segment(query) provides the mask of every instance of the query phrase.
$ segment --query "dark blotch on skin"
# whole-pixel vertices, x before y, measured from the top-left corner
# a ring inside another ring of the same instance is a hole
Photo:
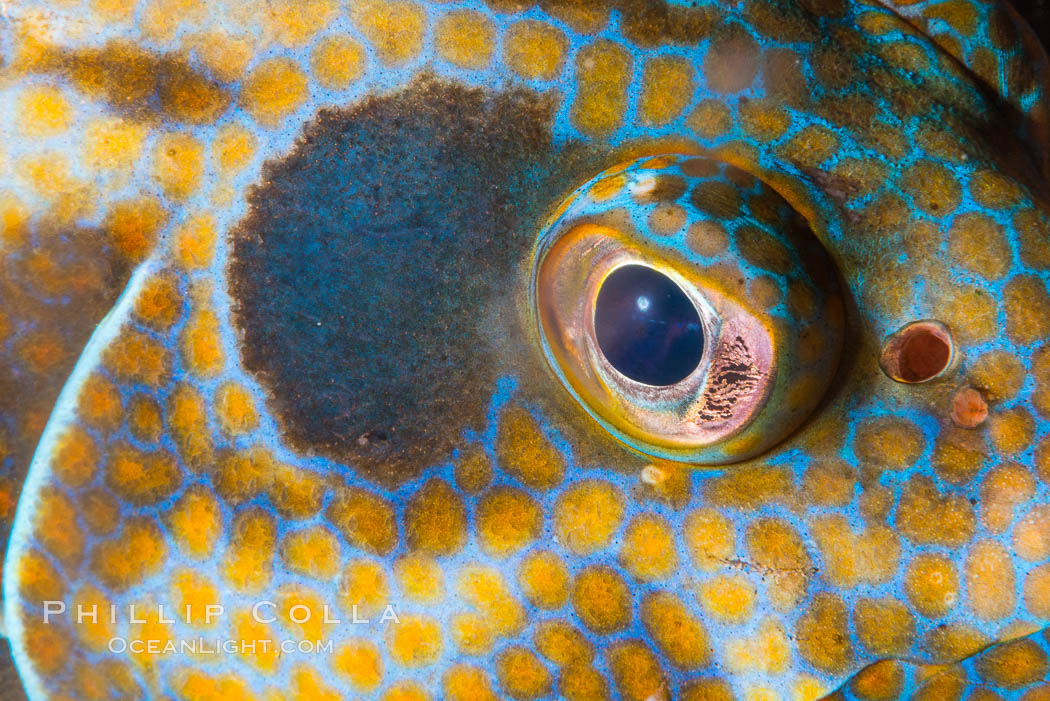
[[[74,50],[46,49],[27,63],[18,67],[28,72],[54,74],[68,79],[74,87],[90,97],[104,100],[119,113],[134,119],[151,121],[161,119],[190,124],[212,124],[228,109],[232,99],[227,90],[195,69],[181,56],[154,53],[129,42],[113,41],[101,47]]]
[[[666,43],[686,46],[695,45],[708,36],[719,21],[719,11],[708,5],[675,4],[662,0],[541,0],[537,3],[526,0],[485,0],[492,8],[506,12],[509,4],[515,10],[537,4],[546,11],[556,14],[562,8],[574,10],[607,9],[618,11],[620,18],[620,29],[627,40],[639,46],[656,46]]]
[[[521,359],[504,360],[505,348],[523,349],[521,314],[527,257],[546,212],[599,165],[552,144],[549,130],[554,104],[524,91],[496,95],[425,79],[394,95],[369,98],[351,109],[323,111],[308,125],[291,155],[265,167],[260,183],[249,195],[250,212],[233,233],[229,281],[245,364],[270,392],[271,406],[292,446],[350,464],[381,483],[394,484],[449,456],[467,427],[481,427],[499,374],[521,374]]]

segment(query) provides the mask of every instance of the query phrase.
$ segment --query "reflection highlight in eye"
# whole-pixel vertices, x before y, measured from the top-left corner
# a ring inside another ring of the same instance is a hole
[[[842,303],[832,261],[799,215],[768,186],[737,169],[709,160],[680,155],[635,160],[604,172],[571,194],[540,235],[534,258],[531,294],[541,343],[552,370],[583,408],[611,433],[638,450],[653,456],[696,464],[725,464],[754,456],[788,435],[812,412],[829,385],[840,353],[844,325]]]

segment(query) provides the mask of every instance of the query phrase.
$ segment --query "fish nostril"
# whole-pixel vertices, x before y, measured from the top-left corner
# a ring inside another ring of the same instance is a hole
[[[879,364],[884,373],[893,380],[904,383],[921,383],[940,377],[953,361],[954,349],[952,338],[948,328],[939,321],[925,320],[908,324],[886,339],[879,360]]]

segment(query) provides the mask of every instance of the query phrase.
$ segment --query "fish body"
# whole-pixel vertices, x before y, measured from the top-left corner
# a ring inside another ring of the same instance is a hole
[[[1046,55],[1009,7],[988,3],[762,2],[420,2],[399,0],[209,3],[159,1],[6,6],[3,100],[3,305],[5,512],[12,525],[3,572],[4,629],[28,698],[724,699],[954,698],[992,688],[1003,697],[1041,698],[1049,662],[1044,631],[1050,611],[1050,208]],[[688,388],[623,379],[592,329],[601,285],[624,262],[656,271],[692,300],[705,343]]]

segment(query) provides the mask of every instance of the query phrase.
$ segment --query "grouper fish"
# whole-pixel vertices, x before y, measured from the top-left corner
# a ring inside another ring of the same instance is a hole
[[[1,699],[101,701],[106,699],[472,701],[507,699],[740,701],[1050,699],[1050,64],[1037,36],[1005,1],[966,0],[11,0],[0,3],[0,527],[3,542]]]

